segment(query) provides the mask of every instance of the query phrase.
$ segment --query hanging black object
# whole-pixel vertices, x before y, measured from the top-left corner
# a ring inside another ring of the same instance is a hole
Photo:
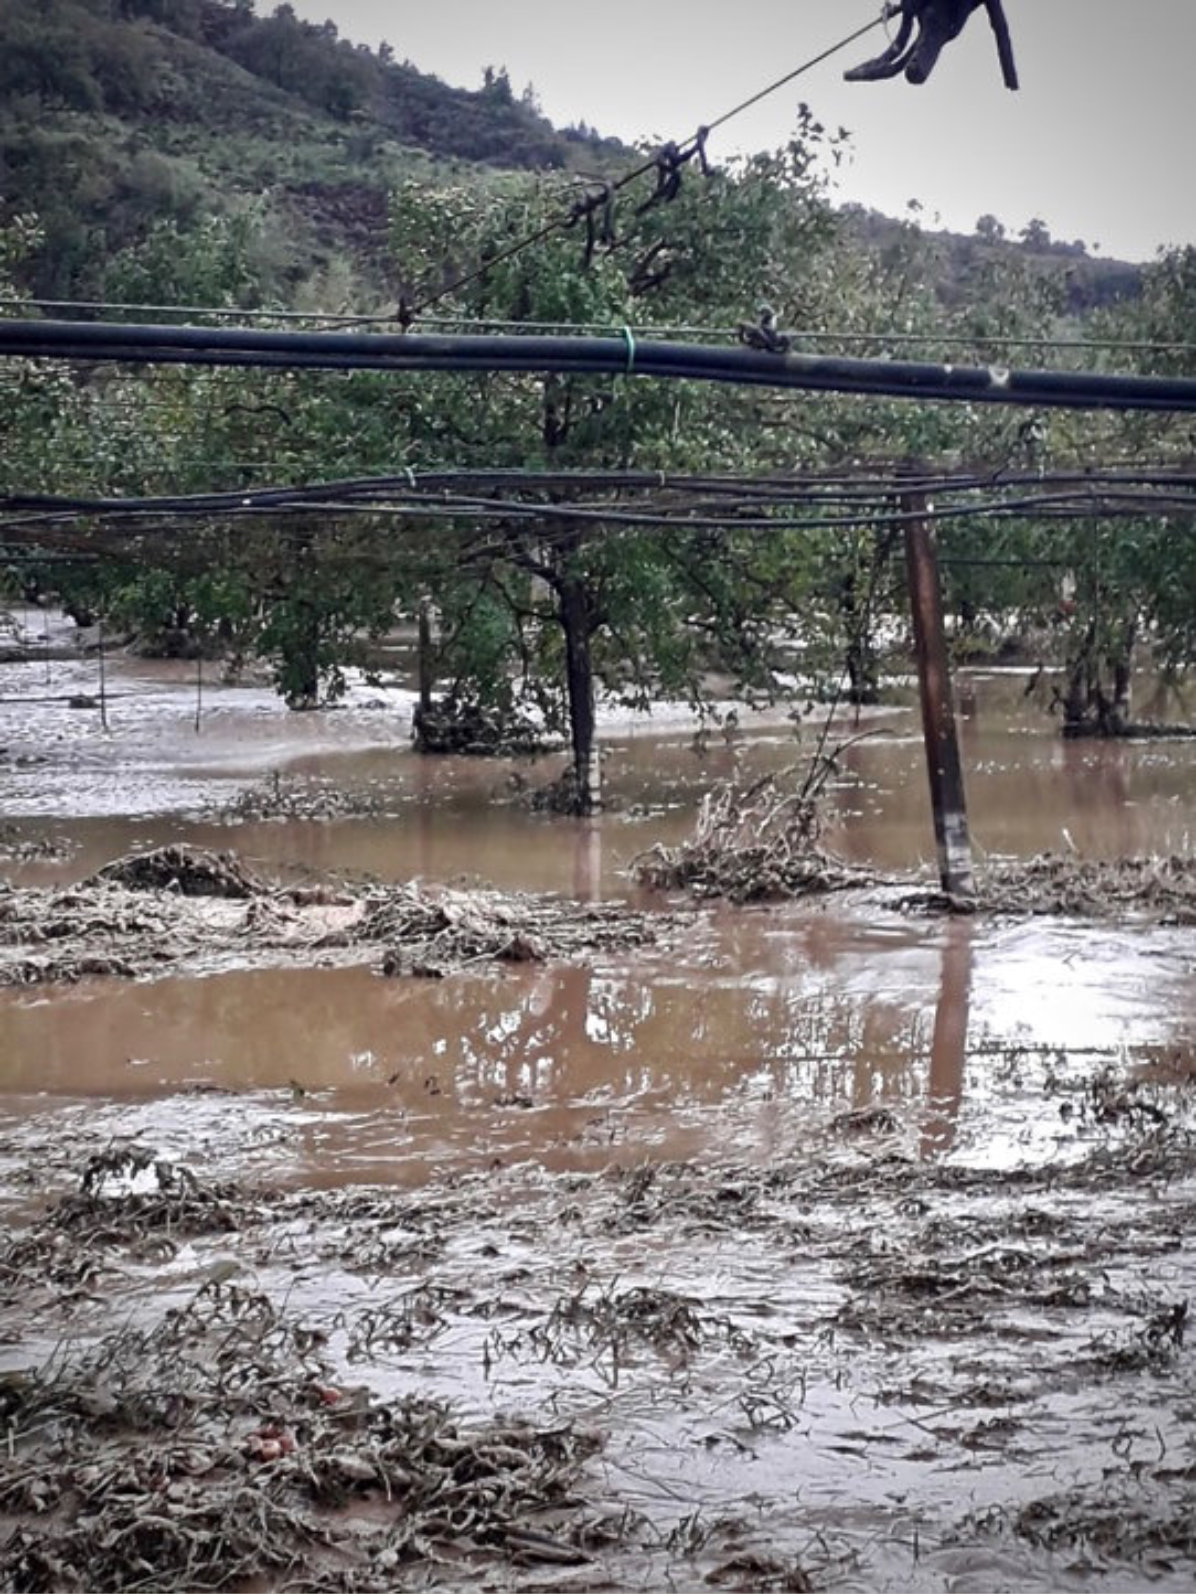
[[[901,15],[897,33],[882,55],[845,73],[848,81],[869,81],[894,77],[903,70],[908,82],[921,85],[929,78],[944,47],[961,33],[973,12],[984,6],[996,38],[1005,85],[1013,91],[1019,87],[1011,35],[1001,0],[902,0],[889,8],[889,15]]]

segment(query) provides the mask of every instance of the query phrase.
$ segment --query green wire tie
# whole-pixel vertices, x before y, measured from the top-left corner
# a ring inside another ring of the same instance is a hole
[[[629,375],[633,373],[636,353],[636,343],[631,328],[624,324],[621,330],[626,343],[627,353],[627,361],[625,369],[625,373]]]

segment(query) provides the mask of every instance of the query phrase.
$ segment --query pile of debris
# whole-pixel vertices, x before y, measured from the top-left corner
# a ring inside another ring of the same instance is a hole
[[[988,913],[1023,919],[1032,916],[1149,923],[1170,926],[1196,925],[1196,858],[1179,856],[1145,856],[1087,860],[1071,854],[1045,853],[1029,859],[988,860],[976,871],[976,888],[971,896],[955,896],[936,889],[898,890],[892,905],[906,912]]]
[[[416,708],[413,718],[413,738],[420,753],[480,756],[534,756],[557,744],[559,739],[547,735],[543,727],[515,709],[504,712],[474,700],[450,694],[436,703]]]
[[[15,824],[5,823],[0,826],[0,860],[17,863],[32,862],[57,862],[69,857],[78,845],[65,837],[28,836]]]
[[[449,1563],[466,1575],[498,1564],[572,1566],[591,1560],[581,1544],[595,1515],[578,1494],[586,1462],[602,1444],[597,1432],[557,1420],[546,1425],[510,1418],[464,1422],[445,1402],[411,1396],[379,1402],[366,1387],[346,1387],[327,1351],[327,1336],[288,1310],[286,1300],[214,1274],[178,1306],[94,1338],[70,1336],[44,1362],[0,1377],[0,1414],[7,1442],[0,1464],[0,1508],[11,1524],[0,1546],[0,1588],[38,1590],[134,1588],[166,1594],[268,1583],[294,1574],[309,1589],[390,1590],[414,1569]],[[0,1277],[15,1246],[61,1270],[63,1235],[88,1248],[89,1277],[107,1270],[148,1227],[144,1198],[117,1190],[101,1196],[98,1173],[38,1226],[0,1247]],[[157,1160],[158,1200],[192,1204],[200,1215],[235,1230],[237,1205],[224,1191],[207,1192],[195,1174]],[[107,1208],[106,1221],[80,1232],[79,1212]]]
[[[807,776],[799,783],[784,774],[769,773],[748,783],[731,780],[712,789],[703,800],[692,835],[677,847],[655,846],[633,859],[631,870],[636,882],[659,890],[683,890],[698,898],[724,898],[734,903],[797,897],[876,885],[878,876],[827,853],[820,846],[820,793],[825,776]]]
[[[135,978],[182,967],[249,966],[365,961],[382,948],[381,972],[436,977],[483,963],[564,960],[658,944],[677,923],[676,915],[635,912],[622,903],[582,904],[568,898],[490,890],[452,890],[413,882],[396,886],[366,886],[341,881],[288,885],[261,877],[235,854],[177,845],[120,858],[77,886],[60,889],[0,886],[0,986],[75,981],[88,975]]]
[[[263,784],[243,790],[230,802],[217,806],[211,814],[215,822],[226,824],[285,821],[326,822],[355,818],[375,818],[396,812],[402,796],[398,791],[376,790],[348,790],[330,782],[307,778],[285,777],[275,770]]]
[[[615,951],[654,944],[675,920],[664,915],[636,913],[620,903],[580,904],[569,899],[518,893],[433,889],[412,883],[386,891],[372,901],[355,932],[358,941],[384,943],[383,974],[437,977],[480,962],[538,962],[575,959],[593,951]]]
[[[977,905],[988,912],[1101,918],[1141,916],[1168,925],[1196,925],[1196,857],[1175,855],[1119,858],[1114,860],[1088,860],[1065,854],[1042,854],[1027,861],[1009,860],[987,864],[980,876]]]
[[[168,892],[183,896],[244,900],[269,894],[273,888],[245,865],[234,853],[227,851],[216,852],[179,844],[143,853],[135,853],[114,861],[83,882],[80,889],[87,890],[112,886],[135,892]]]

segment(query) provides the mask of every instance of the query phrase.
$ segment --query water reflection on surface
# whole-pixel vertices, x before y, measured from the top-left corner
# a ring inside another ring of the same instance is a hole
[[[922,1155],[1013,1155],[996,1143],[1015,1130],[1021,1156],[1055,1148],[1057,1125],[1034,1120],[1035,1070],[1052,1051],[1118,1054],[1184,1052],[1196,1041],[1196,974],[1186,940],[1178,931],[1100,933],[1068,926],[909,922],[894,915],[759,909],[701,919],[682,956],[657,954],[587,966],[547,965],[433,981],[384,979],[365,968],[266,971],[132,984],[93,982],[52,996],[0,993],[0,1091],[146,1102],[171,1096],[182,1123],[198,1098],[177,1099],[179,1090],[228,1089],[228,1114],[285,1109],[292,1132],[287,1173],[324,1180],[413,1178],[430,1159],[472,1165],[537,1156],[556,1166],[589,1165],[614,1155],[778,1154],[834,1112],[885,1103],[917,1118]]]
[[[78,848],[66,863],[31,863],[14,870],[17,877],[39,882],[79,878],[134,847],[186,839],[205,846],[235,846],[269,867],[356,872],[381,878],[482,879],[506,887],[609,896],[627,892],[626,865],[643,847],[680,840],[708,786],[730,774],[791,766],[807,752],[822,724],[815,712],[800,741],[781,723],[730,744],[715,736],[701,749],[671,721],[608,727],[604,776],[614,810],[584,824],[534,813],[515,800],[514,783],[542,784],[560,772],[562,755],[527,761],[418,758],[409,751],[407,709],[381,701],[315,715],[285,715],[263,691],[224,692],[198,737],[190,727],[191,698],[182,680],[162,675],[146,705],[115,720],[112,737],[98,737],[87,716],[62,710],[40,738],[8,725],[10,763],[26,748],[47,761],[7,768],[0,808],[29,836],[68,834]],[[1186,849],[1196,825],[1196,744],[1181,741],[1126,745],[1063,741],[1042,708],[1024,698],[1024,677],[980,675],[967,679],[961,732],[973,834],[981,853],[1021,855],[1067,847],[1090,857]],[[904,870],[934,858],[921,745],[912,711],[898,706],[862,726],[872,734],[845,750],[827,811],[827,843],[856,860]],[[330,784],[384,806],[388,818],[220,825],[202,815],[271,770]],[[834,733],[848,736],[859,727],[843,718]]]
[[[711,912],[677,953],[575,967],[519,968],[438,982],[386,981],[365,969],[260,972],[0,995],[0,1090],[141,1104],[174,1096],[179,1130],[199,1101],[179,1090],[215,1086],[240,1093],[225,1113],[284,1112],[291,1172],[321,1178],[417,1176],[423,1158],[541,1157],[559,1164],[616,1155],[775,1150],[829,1112],[885,1101],[918,1109],[923,1155],[961,1155],[983,1132],[1046,1153],[1056,1126],[1034,1126],[1032,1078],[1004,1117],[994,1110],[996,1072],[1016,1048],[1184,1056],[1196,1041],[1193,960],[1184,935],[1055,924],[945,923],[835,905]],[[535,814],[513,799],[513,784],[548,780],[562,763],[418,758],[409,752],[403,695],[359,696],[343,712],[287,717],[266,692],[211,688],[201,736],[193,734],[193,682],[178,666],[121,666],[146,697],[113,709],[113,736],[99,737],[92,719],[55,705],[40,728],[46,762],[12,767],[3,804],[24,835],[66,835],[77,847],[65,861],[13,865],[12,877],[41,882],[78,879],[133,847],[182,840],[236,850],[270,870],[492,883],[592,899],[634,896],[626,868],[638,850],[684,837],[703,793],[720,777],[790,766],[807,748],[782,721],[741,740],[712,737],[705,746],[647,721],[608,728],[606,779],[613,810],[583,822]],[[1063,742],[1017,676],[976,674],[961,681],[961,731],[974,837],[984,852],[1019,855],[1061,845],[1092,856],[1187,848],[1196,814],[1196,747],[1186,742],[1116,745]],[[826,843],[858,861],[903,870],[933,856],[921,747],[912,712],[899,706],[864,726],[871,734],[845,750],[827,813]],[[272,767],[380,801],[390,817],[227,826],[177,809],[234,793]],[[36,739],[10,701],[0,720],[17,753]]]

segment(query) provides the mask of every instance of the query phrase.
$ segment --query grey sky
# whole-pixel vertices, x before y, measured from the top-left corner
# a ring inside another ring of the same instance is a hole
[[[929,85],[843,83],[842,70],[884,47],[880,30],[729,125],[711,143],[714,156],[780,144],[793,132],[795,104],[804,98],[823,121],[852,130],[852,156],[836,194],[899,215],[913,197],[946,226],[970,231],[978,216],[991,211],[1014,230],[1040,215],[1056,237],[1099,243],[1104,254],[1145,260],[1161,245],[1196,243],[1196,190],[1192,172],[1196,127],[1196,0],[1006,0],[1023,86],[1017,95],[1003,88],[991,33],[982,11],[943,57]],[[706,0],[670,5],[618,0],[573,5],[566,0],[426,0],[412,7],[377,0],[296,0],[296,10],[315,21],[331,17],[345,37],[374,44],[386,38],[402,58],[453,83],[477,87],[485,64],[506,65],[516,92],[533,82],[545,111],[558,125],[580,120],[625,138],[685,137],[744,97],[868,21],[879,12],[879,0]]]

